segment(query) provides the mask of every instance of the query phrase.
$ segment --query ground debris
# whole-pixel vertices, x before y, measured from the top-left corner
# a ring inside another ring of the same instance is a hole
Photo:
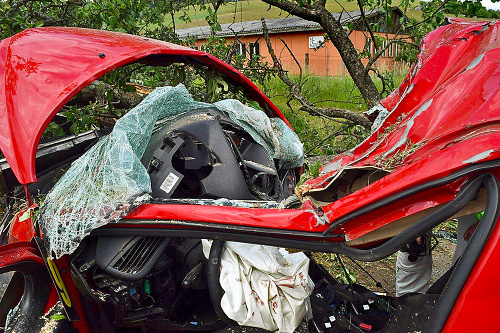
[[[60,300],[41,318],[45,321],[40,331],[42,333],[50,333],[56,331],[63,320],[66,320],[66,317],[64,313],[64,308]]]

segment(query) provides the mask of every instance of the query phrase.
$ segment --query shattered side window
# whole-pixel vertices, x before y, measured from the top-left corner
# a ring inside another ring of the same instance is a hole
[[[281,163],[293,167],[301,165],[303,160],[303,152],[302,145],[296,134],[280,119],[269,119],[263,112],[250,108],[235,100],[218,101],[215,105],[195,101],[184,86],[181,84],[175,87],[167,87],[157,88],[138,105],[119,120],[110,134],[104,137],[75,162],[56,184],[42,203],[38,219],[48,250],[58,258],[75,250],[83,238],[94,229],[114,221],[118,221],[135,207],[151,199],[151,184],[149,175],[141,160],[158,120],[166,121],[179,115],[197,109],[215,106],[243,128],[276,159]]]

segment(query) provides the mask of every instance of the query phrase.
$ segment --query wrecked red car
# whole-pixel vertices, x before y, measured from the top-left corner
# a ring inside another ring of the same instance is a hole
[[[256,289],[248,291],[262,309],[262,323],[277,321],[273,309],[281,305],[279,317],[305,319],[316,332],[373,331],[386,332],[500,330],[497,320],[500,271],[495,267],[500,261],[498,212],[500,155],[498,121],[500,114],[500,23],[455,21],[426,35],[415,64],[401,86],[375,108],[373,132],[362,144],[322,167],[318,178],[308,180],[294,192],[302,161],[300,149],[282,112],[251,82],[232,67],[204,52],[146,38],[110,32],[71,28],[40,28],[27,30],[0,42],[0,148],[6,160],[2,165],[2,185],[6,193],[19,197],[22,189],[28,208],[4,214],[0,252],[0,271],[6,278],[0,300],[0,315],[5,331],[120,331],[217,330],[252,318],[238,318],[227,307],[250,307],[235,296],[229,300],[223,264],[229,250],[243,271],[265,272],[262,259],[249,263],[241,258],[256,248],[230,249],[234,242],[341,254],[363,262],[383,259],[448,219],[484,211],[466,249],[454,265],[426,293],[397,297],[375,293],[360,285],[339,283],[314,261],[284,261],[280,267],[298,267],[290,276],[278,271],[264,275],[281,277],[263,287],[268,299]],[[117,67],[139,63],[158,67],[181,63],[211,68],[259,104],[261,110],[251,110],[237,101],[223,101],[210,104],[193,101],[182,87],[158,88],[118,122],[106,137],[95,130],[38,145],[44,130],[62,107],[90,83]],[[247,283],[251,288],[264,281],[262,277]],[[300,287],[309,293],[292,296]],[[294,274],[305,268],[309,276]],[[203,244],[201,239],[212,239],[211,245]],[[43,202],[33,199],[42,192]]]

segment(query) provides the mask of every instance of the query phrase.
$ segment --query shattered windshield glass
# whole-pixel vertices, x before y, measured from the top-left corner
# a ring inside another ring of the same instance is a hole
[[[275,159],[283,166],[294,167],[301,165],[303,161],[303,148],[297,135],[280,119],[267,117],[263,111],[253,109],[235,100],[226,100],[211,104],[195,101],[184,86],[181,84],[175,87],[167,87],[157,88],[138,105],[119,120],[110,134],[102,139],[71,165],[69,169],[53,188],[42,203],[38,219],[48,250],[58,258],[75,250],[83,238],[94,229],[109,223],[117,221],[137,206],[151,200],[151,183],[149,175],[141,160],[156,124],[158,120],[166,121],[200,108],[215,107],[224,113],[240,126]]]

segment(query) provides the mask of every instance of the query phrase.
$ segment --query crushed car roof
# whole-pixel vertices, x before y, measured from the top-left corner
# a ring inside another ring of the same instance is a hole
[[[36,182],[35,156],[38,143],[47,125],[59,110],[63,106],[84,87],[107,72],[124,65],[141,60],[156,64],[167,65],[176,62],[198,64],[213,68],[244,88],[249,96],[257,101],[268,114],[282,119],[288,124],[285,118],[277,108],[253,83],[231,66],[212,56],[203,52],[173,44],[152,39],[113,32],[76,28],[64,28],[58,27],[29,29],[0,42],[0,148],[17,178],[23,184]]]
[[[337,188],[344,174],[350,170],[380,169],[389,173],[382,178],[373,180],[354,193],[322,206],[328,221],[334,222],[354,211],[417,186],[449,175],[454,172],[477,164],[500,159],[500,73],[500,21],[472,22],[453,18],[452,24],[438,28],[423,39],[417,60],[410,72],[398,89],[380,103],[389,111],[380,120],[379,125],[365,141],[354,149],[341,155],[322,167],[319,177],[308,181],[299,191],[305,196]],[[385,222],[370,221],[366,219],[342,228],[351,240],[382,226]],[[435,206],[446,201],[427,196],[414,211]],[[402,216],[411,213],[407,211]]]

